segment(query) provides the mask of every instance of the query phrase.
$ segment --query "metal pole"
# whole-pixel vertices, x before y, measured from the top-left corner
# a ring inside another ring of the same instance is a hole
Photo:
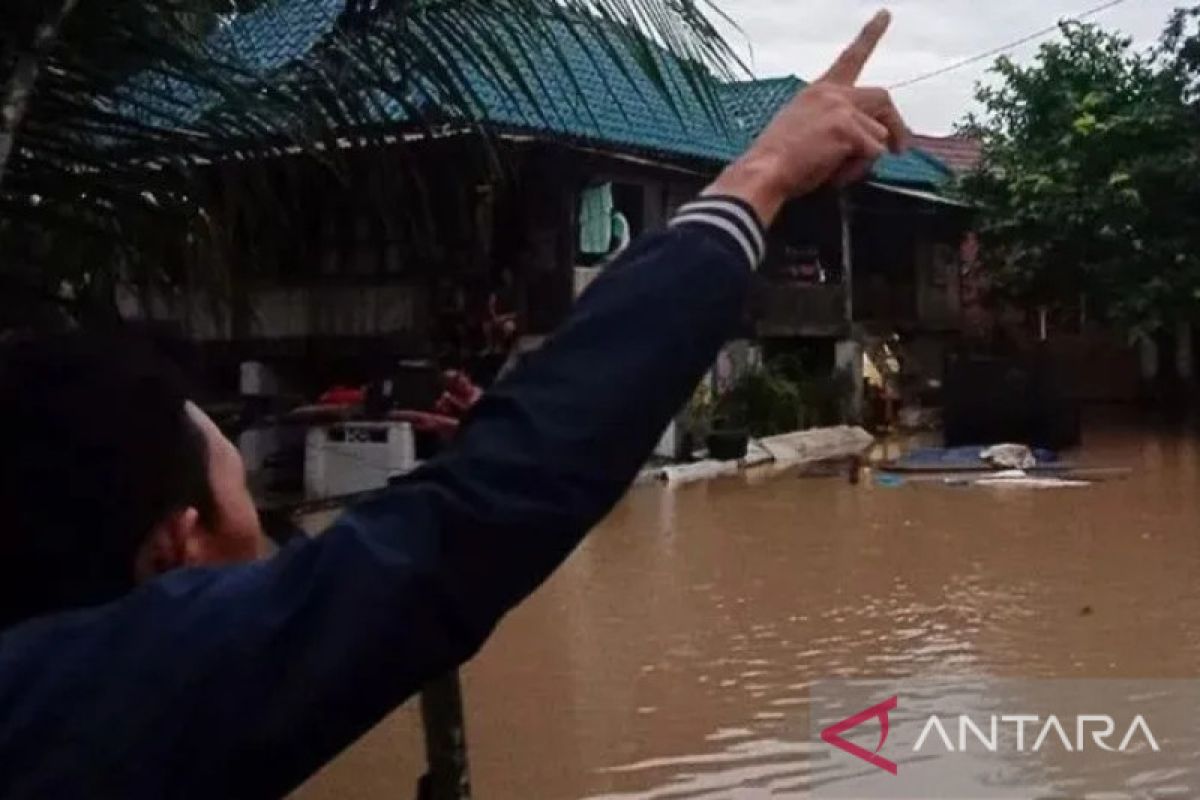
[[[422,691],[420,701],[427,760],[427,771],[418,784],[417,800],[470,800],[471,792],[461,685],[459,673],[455,671],[429,683]]]

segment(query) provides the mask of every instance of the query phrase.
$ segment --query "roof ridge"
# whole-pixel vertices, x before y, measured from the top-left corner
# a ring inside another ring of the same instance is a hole
[[[723,81],[722,84],[728,86],[759,85],[787,82],[806,83],[800,77],[793,74],[784,75],[762,78],[752,78],[744,80]]]

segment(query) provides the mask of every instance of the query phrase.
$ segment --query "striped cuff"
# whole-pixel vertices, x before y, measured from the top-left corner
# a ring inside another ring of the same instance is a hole
[[[671,227],[687,224],[702,224],[719,230],[731,238],[746,255],[751,269],[755,269],[762,261],[765,256],[766,249],[764,228],[752,208],[741,199],[727,196],[712,196],[699,198],[682,206],[670,223]]]

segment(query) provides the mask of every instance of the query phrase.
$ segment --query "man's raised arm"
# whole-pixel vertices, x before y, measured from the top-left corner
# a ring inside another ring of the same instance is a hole
[[[31,677],[21,701],[26,709],[76,696],[66,718],[31,717],[28,737],[4,758],[25,756],[23,794],[49,796],[83,778],[105,781],[128,797],[144,782],[153,796],[279,796],[312,773],[431,679],[465,661],[479,648],[500,618],[548,577],[624,493],[661,434],[738,325],[751,272],[765,252],[765,230],[786,200],[831,182],[856,180],[886,149],[901,149],[908,134],[885,92],[852,85],[888,23],[885,15],[876,18],[824,78],[796,97],[742,159],[730,166],[701,197],[681,208],[667,229],[641,238],[585,293],[558,334],[481,400],[452,449],[379,497],[351,509],[324,535],[289,547],[268,562],[236,568],[173,573],[74,621],[79,634],[47,638],[47,661],[88,665]],[[63,742],[97,741],[97,730],[111,733],[92,751],[64,748]],[[162,764],[170,764],[169,786],[153,785],[155,778]],[[23,644],[37,648],[39,629],[32,628]]]

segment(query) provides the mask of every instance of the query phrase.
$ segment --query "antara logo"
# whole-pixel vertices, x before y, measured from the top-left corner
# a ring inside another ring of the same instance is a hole
[[[1004,715],[987,717],[988,722],[981,725],[967,715],[960,715],[957,720],[957,743],[948,732],[947,727],[937,715],[928,718],[913,750],[919,752],[928,745],[937,746],[931,739],[936,735],[936,739],[947,752],[968,752],[972,746],[972,739],[987,752],[997,753],[1000,748],[1000,735],[1002,728],[1009,728],[1015,736],[1015,752],[1039,752],[1045,745],[1060,746],[1067,752],[1082,752],[1091,747],[1106,752],[1128,752],[1138,739],[1156,753],[1160,747],[1144,717],[1138,714],[1127,727],[1115,747],[1109,742],[1117,742],[1117,723],[1112,717],[1105,715],[1081,715],[1064,723],[1059,717],[1052,715],[1044,718],[1036,715]],[[1070,737],[1068,730],[1076,735]]]
[[[898,697],[895,696],[880,704],[869,708],[844,720],[824,729],[821,733],[821,740],[893,775],[898,775],[898,765],[879,754],[886,742],[890,731],[890,722],[889,713],[898,707]],[[873,719],[878,719],[881,730],[880,742],[873,753],[843,738],[843,734]]]
[[[1001,749],[1002,731],[1009,731],[1017,753],[1038,752],[1047,746],[1059,746],[1068,752],[1080,752],[1091,748],[1107,752],[1140,751],[1145,745],[1155,752],[1160,752],[1160,746],[1144,716],[1138,714],[1127,727],[1118,728],[1116,719],[1106,715],[1081,715],[1065,722],[1056,716],[1041,717],[1036,715],[994,715],[978,721],[967,715],[961,715],[948,724],[935,714],[927,718],[912,749],[915,754],[931,749],[943,749],[948,753],[970,752],[972,744],[994,754]],[[893,775],[898,775],[898,764],[880,755],[891,731],[890,713],[898,708],[898,697],[893,697],[822,730],[821,737],[826,743]],[[877,719],[882,733],[874,753],[844,738],[845,733]]]

